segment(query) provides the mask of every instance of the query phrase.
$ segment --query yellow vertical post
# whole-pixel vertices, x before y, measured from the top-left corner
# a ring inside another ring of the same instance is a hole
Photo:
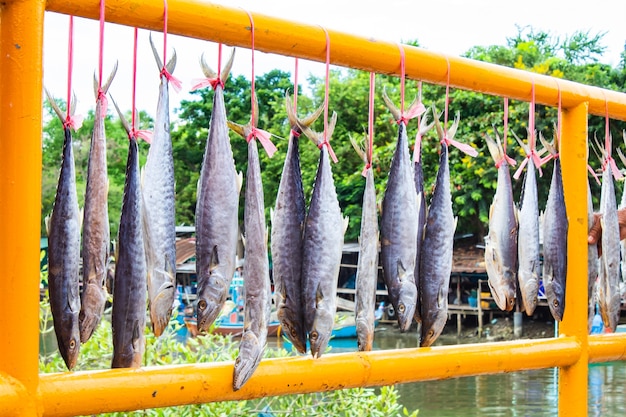
[[[37,415],[36,396],[38,385],[38,327],[41,184],[42,69],[43,29],[45,0],[9,0],[0,4],[0,296],[0,332],[2,339],[0,346],[0,371],[22,383],[29,395],[25,396],[21,415]]]
[[[562,137],[561,154],[565,199],[569,223],[568,240],[568,258],[567,285],[564,316],[559,328],[561,335],[575,336],[581,345],[581,355],[575,364],[560,369],[559,378],[559,416],[587,416],[588,345],[587,328],[587,187],[587,129],[588,107],[587,103],[583,103],[562,111]]]

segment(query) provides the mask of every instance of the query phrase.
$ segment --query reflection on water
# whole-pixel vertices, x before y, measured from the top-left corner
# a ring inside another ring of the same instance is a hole
[[[410,411],[419,409],[419,417],[436,417],[479,416],[483,417],[558,416],[558,368],[537,370],[493,375],[488,375],[404,384],[397,385],[400,395],[400,402]],[[589,365],[588,396],[588,416],[624,416],[626,412],[626,361]],[[374,350],[418,347],[418,338],[416,332],[401,334],[395,329],[391,328],[386,329],[381,327],[377,331],[374,342]],[[356,338],[331,340],[331,353],[357,351]],[[464,342],[455,337],[439,338],[438,344],[451,344]]]

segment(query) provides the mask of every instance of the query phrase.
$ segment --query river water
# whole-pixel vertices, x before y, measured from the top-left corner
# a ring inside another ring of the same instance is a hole
[[[410,411],[419,410],[419,417],[474,417],[558,416],[558,368],[551,368],[538,370],[510,373],[457,378],[444,380],[402,384],[396,385],[400,395],[399,401]],[[604,363],[589,365],[588,394],[588,416],[626,416],[626,361]],[[374,350],[418,347],[417,332],[404,334],[391,330],[376,333],[374,341]],[[356,351],[356,339],[331,339],[331,352]],[[455,337],[441,336],[437,344],[453,344],[458,343]]]

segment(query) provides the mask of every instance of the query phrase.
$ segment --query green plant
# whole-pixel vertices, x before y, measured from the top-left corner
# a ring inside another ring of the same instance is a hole
[[[378,416],[417,416],[417,411],[410,413],[400,405],[398,391],[392,386],[378,389],[370,388],[359,388],[317,393],[280,396],[244,401],[230,401],[152,409],[128,413],[112,413],[104,415],[113,416],[141,415],[146,416],[273,416],[277,417],[304,416],[359,416],[363,415]],[[194,338],[187,338],[184,343],[177,340],[176,336],[182,325],[173,316],[167,333],[157,339],[146,327],[146,348],[144,359],[144,366],[230,361],[236,358],[238,350],[238,342],[229,337],[215,334],[209,334]],[[112,356],[112,335],[109,311],[87,343],[82,344],[78,362],[74,369],[78,371],[110,368]],[[39,370],[44,373],[66,371],[65,365],[56,348],[40,350]],[[41,304],[40,327],[42,338],[47,339],[54,338],[49,303],[44,299]],[[267,349],[264,357],[287,357],[292,354],[284,349]]]

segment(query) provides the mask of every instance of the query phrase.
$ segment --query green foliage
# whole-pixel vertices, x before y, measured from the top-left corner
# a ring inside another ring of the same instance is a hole
[[[472,48],[465,53],[466,57],[619,91],[626,91],[626,63],[617,68],[598,62],[605,48],[602,44],[604,33],[577,32],[561,38],[527,27],[519,27],[515,35],[507,39],[507,44]],[[486,233],[489,206],[494,195],[497,173],[483,139],[484,134],[493,134],[494,126],[502,133],[503,103],[501,98],[475,92],[450,89],[449,119],[458,111],[462,118],[456,138],[475,147],[480,155],[471,159],[453,148],[450,153],[450,162],[454,209],[459,218],[457,233],[472,233],[479,237]],[[344,240],[355,241],[359,233],[364,180],[360,175],[363,163],[349,144],[350,135],[362,143],[367,129],[369,74],[361,71],[343,69],[330,71],[329,112],[338,112],[338,123],[330,143],[340,160],[332,168],[342,213],[351,219]],[[194,92],[196,99],[182,102],[177,112],[180,120],[172,126],[172,135],[176,182],[176,224],[194,224],[197,184],[206,144],[213,103],[213,91],[208,88]],[[269,225],[269,211],[274,205],[288,142],[289,130],[284,103],[285,92],[293,90],[290,74],[279,69],[257,77],[255,83],[259,112],[258,127],[271,132],[278,150],[271,160],[262,150],[260,154],[266,211]],[[376,83],[374,153],[373,163],[378,199],[382,199],[397,138],[397,128],[379,96],[385,88],[393,101],[399,106],[399,79],[377,74]],[[112,237],[116,236],[124,179],[126,156],[126,137],[119,122],[107,116],[106,123],[109,151],[109,205]],[[42,192],[42,215],[49,214],[54,198],[63,138],[60,122],[53,117],[44,127],[44,166]],[[251,116],[250,81],[242,76],[227,79],[224,97],[228,120],[245,125]],[[78,194],[82,205],[90,133],[93,122],[93,111],[75,137]],[[439,162],[439,143],[432,130],[424,139],[422,153],[427,202],[430,198]],[[300,151],[305,198],[309,201],[317,169],[319,153],[314,144],[302,137]],[[308,81],[310,88],[306,94],[299,89],[298,112],[301,117],[310,113],[324,101],[324,79],[310,76]],[[524,102],[511,101],[509,107],[509,128],[523,139],[527,138],[529,105]],[[536,128],[551,140],[557,117],[556,108],[536,105]],[[231,132],[231,142],[237,170],[245,174],[247,165],[247,142]],[[425,84],[422,99],[428,108],[433,103],[440,112],[444,107],[445,87]],[[545,204],[552,168],[547,166],[538,182],[540,205]],[[604,117],[590,116],[589,134],[604,138]],[[610,121],[614,149],[620,146],[624,122]],[[519,161],[525,156],[510,135],[507,152]],[[406,107],[417,94],[417,83],[406,80]],[[417,124],[413,119],[408,126],[409,142],[412,150]],[[514,181],[514,196],[519,196],[522,181]],[[244,194],[242,190],[240,202],[240,221],[243,220]],[[323,131],[323,121],[321,117],[312,129]],[[589,161],[593,168],[599,168],[599,163],[593,155]],[[141,154],[143,164],[148,148],[142,143]]]
[[[255,400],[231,401],[153,409],[132,413],[116,413],[104,414],[110,416],[140,415],[159,416],[246,416],[269,412],[276,416],[360,416],[367,415],[384,417],[405,415],[416,416],[417,411],[408,414],[399,403],[399,392],[392,386],[378,389],[368,388],[347,389],[329,392],[268,397]],[[188,339],[183,343],[176,339],[176,332],[181,326],[173,317],[168,332],[158,339],[146,328],[146,349],[144,357],[144,366],[203,363],[234,361],[237,355],[238,343],[230,337],[213,334]],[[105,314],[105,318],[95,331],[89,341],[81,346],[79,358],[75,370],[93,370],[109,368],[112,358],[112,336],[111,325]],[[44,342],[40,351],[39,370],[44,373],[66,371],[64,363],[54,344]],[[40,305],[40,332],[42,339],[55,338],[51,320],[49,304],[45,300]],[[283,349],[266,349],[265,357],[286,357],[292,355]]]

